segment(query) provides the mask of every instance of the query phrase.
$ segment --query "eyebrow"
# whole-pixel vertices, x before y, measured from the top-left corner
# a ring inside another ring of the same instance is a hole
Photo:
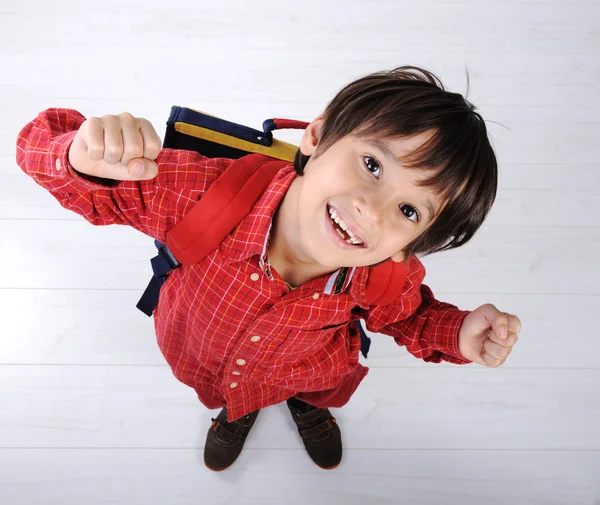
[[[372,138],[365,141],[369,144],[373,146],[385,155],[386,158],[394,164],[399,164],[402,160],[396,156],[386,144],[378,139]],[[428,212],[429,216],[429,221],[432,221],[435,215],[435,213],[431,200],[427,199],[421,202]]]

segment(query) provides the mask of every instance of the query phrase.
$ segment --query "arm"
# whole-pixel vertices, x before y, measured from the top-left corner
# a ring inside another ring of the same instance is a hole
[[[77,213],[94,225],[122,224],[131,226],[148,235],[161,241],[166,241],[166,234],[196,202],[226,167],[230,160],[206,158],[196,152],[168,149],[161,149],[155,161],[158,166],[158,174],[150,180],[115,180],[85,175],[75,171],[69,162],[69,151],[77,133],[85,119],[79,112],[67,109],[49,109],[41,113],[21,130],[17,140],[17,162],[22,170],[53,195],[62,206]]]
[[[411,270],[407,277],[404,291],[399,299],[388,305],[371,307],[363,316],[368,330],[392,336],[399,345],[405,346],[411,354],[428,362],[438,362],[445,361],[458,364],[471,363],[461,355],[459,348],[459,330],[463,321],[470,312],[459,310],[453,305],[436,300],[431,290],[421,283],[426,273],[422,264],[415,258],[410,262]]]

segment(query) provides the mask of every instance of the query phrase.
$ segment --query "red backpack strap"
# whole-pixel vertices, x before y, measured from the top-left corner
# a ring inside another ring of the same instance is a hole
[[[166,245],[178,261],[183,264],[196,264],[212,251],[218,247],[227,236],[247,215],[262,195],[279,170],[290,163],[259,154],[252,154],[236,160],[223,172],[188,213],[167,234]]]
[[[365,301],[370,305],[384,305],[389,304],[400,297],[405,287],[407,275],[412,271],[419,268],[420,262],[415,256],[411,256],[402,262],[395,262],[390,259],[369,268],[369,274],[366,285],[365,292]]]

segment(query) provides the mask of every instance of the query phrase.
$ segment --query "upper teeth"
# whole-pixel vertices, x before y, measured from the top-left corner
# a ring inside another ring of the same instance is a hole
[[[330,207],[329,212],[331,219],[337,223],[351,238],[347,240],[353,244],[362,244],[363,242],[351,232],[346,224],[343,220],[337,213],[335,210]]]

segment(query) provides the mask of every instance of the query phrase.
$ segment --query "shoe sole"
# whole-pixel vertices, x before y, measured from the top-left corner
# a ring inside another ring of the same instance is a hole
[[[232,466],[233,466],[233,464],[227,467],[220,469],[216,469],[209,466],[205,463],[206,468],[216,473],[222,472],[222,471],[226,470]],[[335,465],[330,467],[324,467],[317,465],[315,465],[324,470],[332,470],[338,467],[339,463]]]
[[[209,466],[205,464],[206,468],[213,472],[218,473],[228,469],[231,465],[227,467],[220,469],[216,469]]]
[[[329,467],[320,467],[321,469],[328,470],[332,470],[338,467],[339,465],[338,463],[337,465]]]

